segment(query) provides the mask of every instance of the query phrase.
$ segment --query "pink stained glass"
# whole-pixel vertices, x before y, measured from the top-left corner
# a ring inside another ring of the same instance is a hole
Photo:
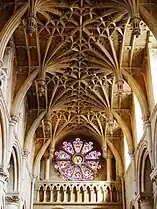
[[[74,154],[74,150],[72,144],[69,142],[63,142],[63,149],[69,153],[69,154],[73,155]]]
[[[99,162],[97,161],[87,161],[87,165],[94,171],[98,171],[96,170],[102,168],[99,166]]]
[[[74,166],[70,166],[70,167],[66,169],[63,171],[63,175],[67,177],[68,179],[71,178],[71,177],[74,172]]]
[[[56,157],[58,160],[63,159],[71,159],[71,156],[62,150],[58,151],[60,152],[55,152]]]
[[[83,147],[82,150],[82,154],[86,154],[87,153],[93,149],[93,145],[92,147],[93,143],[92,142],[88,142],[90,143],[86,142]]]
[[[95,151],[92,151],[85,156],[86,159],[99,159],[99,158],[101,155],[101,153],[94,150]]]
[[[73,143],[74,148],[77,154],[78,153],[81,151],[83,144],[83,143],[78,137]]]
[[[71,165],[70,161],[58,161],[55,167],[60,170],[60,169],[64,169],[71,166]]]
[[[77,168],[76,166],[73,174],[72,177],[73,180],[82,180],[83,177],[81,171],[80,167],[77,166]]]
[[[83,166],[81,167],[84,179],[88,179],[86,180],[90,179],[93,179],[94,175],[93,171],[86,167],[87,166]]]

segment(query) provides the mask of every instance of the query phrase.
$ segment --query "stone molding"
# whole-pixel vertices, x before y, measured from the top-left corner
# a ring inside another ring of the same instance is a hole
[[[141,192],[137,195],[137,196],[136,200],[141,203],[148,203],[149,201],[149,203],[153,202],[153,193]]]
[[[8,169],[4,170],[4,168],[0,167],[0,181],[4,183],[5,182],[7,182],[9,178],[9,174],[7,170]]]
[[[152,172],[150,175],[151,179],[153,183],[155,182],[157,186],[157,166]]]
[[[30,151],[28,150],[23,150],[23,153],[22,157],[26,159],[30,153]]]
[[[18,204],[20,199],[19,196],[19,194],[17,193],[13,194],[11,194],[6,196],[5,198],[6,204],[13,204],[11,203],[15,204]]]

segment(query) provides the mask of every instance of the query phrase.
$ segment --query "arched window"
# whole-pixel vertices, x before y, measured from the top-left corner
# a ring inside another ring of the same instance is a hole
[[[78,138],[77,137],[74,141],[70,142],[63,142],[63,144],[58,151],[55,152],[56,159],[56,163],[55,167],[64,180],[92,180],[95,176],[97,172],[97,170],[101,168],[100,161],[99,163],[101,154],[99,151],[94,150],[93,143],[94,142],[88,142],[82,141]]]

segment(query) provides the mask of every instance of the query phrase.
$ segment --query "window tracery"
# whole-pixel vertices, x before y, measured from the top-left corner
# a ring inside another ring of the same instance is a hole
[[[59,150],[55,152],[56,159],[56,163],[55,167],[58,172],[62,177],[64,180],[79,181],[91,180],[95,177],[97,172],[101,167],[100,162],[100,158],[101,154],[100,152],[95,150],[93,144],[93,142],[87,142],[83,141],[78,138],[77,137],[74,141],[70,142],[64,141],[62,145]]]

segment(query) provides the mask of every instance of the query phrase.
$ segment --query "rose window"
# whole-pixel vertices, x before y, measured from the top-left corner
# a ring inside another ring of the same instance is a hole
[[[59,150],[55,152],[56,159],[56,163],[55,167],[64,180],[91,180],[95,177],[97,172],[101,167],[101,165],[99,164],[101,153],[95,150],[94,151],[93,142],[86,142],[82,141],[78,138],[71,142],[63,142],[63,143]]]

